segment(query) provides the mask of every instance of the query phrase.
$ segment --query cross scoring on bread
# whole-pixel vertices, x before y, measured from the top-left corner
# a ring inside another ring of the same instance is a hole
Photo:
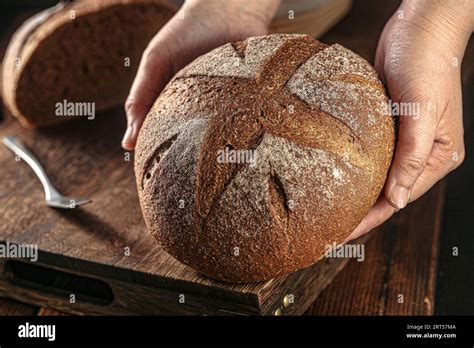
[[[302,100],[287,91],[286,84],[296,70],[311,57],[328,46],[318,42],[309,37],[299,37],[286,40],[261,67],[254,79],[242,78],[233,78],[225,83],[241,92],[243,101],[231,103],[237,107],[233,110],[228,108],[228,101],[214,104],[215,112],[209,123],[200,152],[197,169],[196,194],[196,223],[202,229],[208,215],[234,177],[246,165],[237,163],[218,163],[216,159],[218,151],[230,145],[235,149],[256,150],[265,133],[288,139],[299,146],[319,148],[341,157],[346,156],[351,164],[357,167],[368,167],[369,157],[362,142],[344,122],[321,110],[316,110]],[[242,60],[245,59],[245,44],[233,44]],[[192,78],[214,79],[223,83],[223,78],[199,75]],[[336,128],[340,134],[339,138],[328,137],[324,134],[333,132]],[[346,140],[347,146],[341,150],[340,144],[341,138]]]

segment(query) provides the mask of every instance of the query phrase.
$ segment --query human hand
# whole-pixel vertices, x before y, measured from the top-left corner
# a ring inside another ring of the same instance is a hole
[[[127,116],[127,129],[122,142],[123,149],[134,150],[138,133],[148,112],[163,88],[175,73],[194,59],[212,49],[228,42],[242,40],[249,36],[263,35],[267,33],[267,28],[279,5],[279,0],[246,1],[242,0],[188,0],[177,13],[155,36],[151,41],[143,54],[138,71],[125,104],[125,108]]]
[[[461,62],[467,42],[473,30],[474,2],[470,1],[458,2],[420,0],[422,1],[404,1],[398,10],[386,25],[380,38],[376,54],[375,67],[386,84],[393,103],[400,103],[419,111],[409,115],[400,115],[397,144],[393,160],[383,192],[374,206],[346,241],[354,239],[366,233],[386,220],[393,214],[424,194],[437,182],[462,163],[464,156],[462,98],[460,74]]]

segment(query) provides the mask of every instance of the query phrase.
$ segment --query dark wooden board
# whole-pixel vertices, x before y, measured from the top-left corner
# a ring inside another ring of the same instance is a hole
[[[439,257],[438,278],[436,297],[435,315],[472,315],[474,311],[474,253],[474,187],[472,180],[474,173],[474,46],[474,36],[471,36],[462,65],[462,78],[464,94],[463,106],[466,156],[463,165],[447,178],[447,191],[443,227],[444,232],[441,236]],[[453,247],[459,248],[459,255],[453,255]]]
[[[24,276],[22,272],[36,273],[36,269],[15,271],[19,266],[4,259],[0,260],[0,294],[23,301],[79,314],[96,314],[141,313],[145,314],[166,313],[172,314],[213,313],[271,314],[280,307],[284,296],[289,293],[295,295],[295,305],[285,308],[284,313],[301,313],[309,306],[317,295],[343,267],[347,260],[335,259],[325,260],[312,267],[282,278],[262,283],[238,284],[225,284],[203,276],[178,262],[163,251],[147,233],[141,214],[135,188],[132,157],[126,162],[126,154],[120,147],[120,140],[124,127],[124,116],[122,110],[114,110],[91,121],[83,119],[45,130],[32,131],[21,128],[15,120],[7,120],[0,129],[0,136],[15,135],[24,141],[42,161],[54,184],[64,194],[91,197],[93,203],[76,210],[57,210],[46,207],[41,186],[31,169],[21,161],[15,161],[13,154],[4,147],[0,147],[0,201],[2,219],[0,230],[0,240],[13,243],[38,245],[40,250],[39,264],[57,270],[104,281],[116,297],[107,305],[97,305],[95,299],[85,298],[71,305],[67,296],[69,289],[62,291],[41,286]],[[180,294],[185,294],[185,304],[179,303]],[[131,250],[128,257],[124,251]]]
[[[119,145],[124,126],[123,112],[115,111],[92,122],[81,120],[72,124],[35,132],[22,130],[16,122],[8,122],[0,128],[0,134],[16,134],[29,145],[43,162],[54,183],[60,191],[70,194],[88,196],[94,200],[93,204],[80,210],[63,212],[44,207],[41,188],[30,169],[20,162],[13,161],[13,156],[5,149],[0,149],[0,163],[4,169],[0,173],[0,204],[5,221],[0,228],[0,240],[26,244],[38,244],[42,253],[39,261],[58,270],[66,270],[82,276],[89,275],[105,280],[115,294],[115,299],[112,305],[98,307],[87,303],[70,306],[65,299],[45,292],[43,288],[34,290],[35,285],[29,284],[30,289],[18,287],[20,282],[25,287],[25,281],[19,282],[9,265],[3,259],[0,266],[4,269],[0,292],[24,301],[76,313],[186,313],[225,311],[253,314],[270,314],[280,307],[282,299],[287,292],[295,295],[295,305],[283,309],[284,313],[302,313],[317,295],[343,267],[347,260],[326,260],[310,268],[280,279],[258,284],[229,285],[213,281],[182,265],[162,251],[146,233],[136,195],[132,169],[132,161],[124,161],[124,154]],[[129,300],[131,292],[139,293],[142,300],[136,303]],[[179,294],[186,294],[186,304],[177,306]],[[130,248],[130,256],[124,256],[125,248]]]
[[[347,266],[319,297],[306,313],[308,315],[433,315],[435,303],[435,289],[439,234],[441,229],[445,183],[441,182],[420,199],[413,203],[393,217],[390,221],[372,232],[372,236],[365,245],[366,250],[364,262],[350,261]]]
[[[465,275],[472,274],[472,212],[474,206],[466,182],[472,178],[473,148],[472,126],[474,103],[471,97],[474,85],[474,40],[471,36],[462,65],[462,78],[464,101],[464,119],[466,150],[465,164],[430,190],[427,194],[392,218],[380,228],[372,232],[370,240],[366,244],[367,260],[361,263],[352,259],[338,276],[321,294],[306,314],[321,315],[424,315],[436,313],[467,314],[472,313],[473,303],[472,298],[473,278]],[[373,61],[377,40],[385,22],[396,9],[400,1],[384,1],[383,5],[378,0],[356,0],[350,14],[323,38],[326,42],[338,42],[356,51],[370,61]],[[448,198],[456,196],[456,201],[446,204],[448,210],[443,209],[446,183],[448,181]],[[452,246],[459,246],[464,251],[457,257],[452,256]],[[443,238],[442,253],[438,258],[441,229]],[[399,294],[404,295],[404,302],[399,304],[398,299]],[[441,289],[437,278],[441,274]],[[441,311],[437,310],[439,302]]]
[[[15,301],[7,298],[0,298],[0,316],[15,315],[35,315],[38,310],[33,306]]]
[[[340,272],[335,281],[326,288],[306,313],[320,315],[330,314],[369,315],[386,314],[430,314],[436,306],[433,297],[436,280],[433,271],[437,266],[436,253],[438,242],[437,236],[444,189],[444,185],[437,185],[430,193],[397,215],[371,234],[371,238],[366,244],[366,262],[349,261],[348,266]],[[356,0],[349,16],[340,23],[322,39],[326,42],[338,42],[354,50],[368,59],[372,60],[378,36],[386,20],[395,9],[399,1],[386,1],[383,5],[374,0]],[[33,314],[34,306],[19,304],[11,300],[1,299],[0,304],[0,312],[6,314],[22,314],[27,307]],[[473,52],[472,39],[463,66],[463,82],[472,92]],[[61,305],[55,303],[49,304],[50,298],[25,299],[32,303],[62,309]],[[308,287],[307,292],[314,291],[313,296],[306,299],[308,303],[327,282],[328,278],[323,278],[323,284],[318,284],[315,289]],[[404,294],[404,303],[398,304],[397,299],[398,294]],[[443,292],[455,292],[454,283]],[[275,302],[277,309],[283,295],[281,294]],[[51,314],[55,313],[48,309],[39,313]],[[22,293],[16,297],[25,301]],[[459,279],[453,276],[450,271],[451,279]],[[65,191],[69,193],[78,193],[75,191]],[[285,308],[284,314],[290,312]],[[452,243],[460,242],[455,239]]]
[[[57,188],[65,194],[90,196],[95,203],[76,211],[59,211],[47,208],[44,204],[41,186],[30,169],[24,163],[13,161],[13,155],[4,148],[0,148],[0,202],[2,222],[0,226],[0,241],[38,245],[41,251],[39,264],[57,270],[104,280],[115,296],[113,302],[107,306],[88,303],[85,298],[72,306],[64,296],[67,291],[49,289],[21,278],[16,266],[7,260],[0,260],[0,293],[22,301],[79,314],[88,313],[193,313],[232,312],[250,314],[272,314],[278,308],[289,314],[303,313],[317,295],[344,266],[347,260],[326,260],[310,268],[282,278],[259,284],[230,285],[213,281],[184,266],[162,251],[146,233],[136,195],[132,168],[133,158],[125,162],[125,154],[119,145],[124,126],[124,115],[120,109],[102,116],[96,121],[80,121],[46,130],[34,131],[23,130],[14,120],[6,120],[0,127],[0,135],[17,135],[31,147],[43,163]],[[295,304],[287,308],[280,308],[284,296],[289,293],[295,295]],[[178,304],[179,294],[185,294],[185,304]],[[40,272],[36,269],[28,269],[29,273]],[[124,255],[129,247],[130,256]],[[15,20],[17,27],[21,20]],[[8,42],[4,36],[2,43]]]

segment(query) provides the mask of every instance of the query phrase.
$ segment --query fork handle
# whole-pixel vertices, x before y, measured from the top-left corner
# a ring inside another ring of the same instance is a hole
[[[51,197],[58,194],[58,193],[50,181],[43,167],[39,161],[26,147],[19,139],[13,136],[6,136],[2,138],[2,143],[13,152],[25,161],[33,170],[40,180],[43,186],[45,193],[46,200],[53,198]]]

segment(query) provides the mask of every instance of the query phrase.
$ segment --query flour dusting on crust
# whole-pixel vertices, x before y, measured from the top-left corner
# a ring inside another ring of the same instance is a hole
[[[225,45],[196,60],[182,71],[166,88],[148,116],[138,141],[135,169],[140,174],[147,159],[175,133],[180,132],[161,166],[157,166],[145,189],[138,188],[147,225],[166,250],[179,260],[204,273],[225,281],[252,281],[269,279],[308,266],[321,258],[328,244],[342,242],[357,225],[375,202],[383,186],[394,147],[394,122],[383,113],[387,97],[383,87],[372,67],[360,57],[339,45],[322,46],[302,35],[271,35],[252,38],[243,43]],[[256,163],[219,166],[210,155],[202,156],[203,149],[213,148],[214,144],[233,150],[255,151]],[[182,210],[176,205],[177,197],[184,197],[186,204]],[[366,160],[355,166],[354,155]],[[203,199],[209,209],[198,210]],[[308,141],[308,132],[320,141]],[[350,152],[356,143],[360,151]],[[241,139],[254,139],[248,142]]]

